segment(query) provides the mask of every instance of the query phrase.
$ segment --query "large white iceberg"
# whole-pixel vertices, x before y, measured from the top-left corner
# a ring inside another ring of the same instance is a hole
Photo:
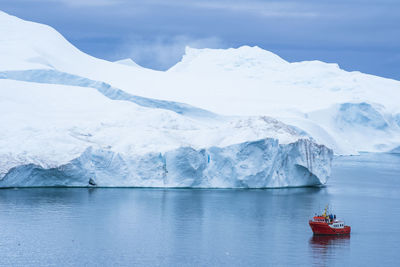
[[[243,46],[237,49],[187,49],[183,60],[166,72],[146,69],[129,60],[110,62],[92,57],[78,50],[51,27],[19,19],[0,11],[0,125],[4,126],[0,133],[0,186],[145,186],[178,187],[275,187],[317,185],[326,183],[329,176],[333,152],[340,154],[362,151],[387,151],[400,145],[400,110],[397,100],[400,95],[400,82],[355,72],[342,71],[337,65],[315,61],[309,62],[289,63],[273,53],[254,47]]]

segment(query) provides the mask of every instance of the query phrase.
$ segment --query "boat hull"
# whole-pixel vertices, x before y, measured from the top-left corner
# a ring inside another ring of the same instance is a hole
[[[345,226],[342,228],[334,228],[330,227],[327,223],[323,222],[321,222],[309,221],[309,224],[312,230],[315,235],[343,235],[350,234],[351,230],[351,227],[349,226]]]

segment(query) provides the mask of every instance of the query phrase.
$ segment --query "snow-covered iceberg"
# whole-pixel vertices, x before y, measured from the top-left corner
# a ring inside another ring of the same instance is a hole
[[[360,151],[387,151],[400,146],[400,82],[355,72],[346,72],[337,65],[317,61],[290,63],[272,53],[257,47],[244,46],[236,49],[187,49],[182,61],[167,71],[157,71],[141,67],[130,60],[111,62],[92,57],[80,51],[51,27],[19,19],[0,11],[0,125],[6,126],[0,131],[0,186],[145,186],[178,187],[267,187],[302,186],[324,184],[329,177],[333,152],[339,154],[356,153]]]

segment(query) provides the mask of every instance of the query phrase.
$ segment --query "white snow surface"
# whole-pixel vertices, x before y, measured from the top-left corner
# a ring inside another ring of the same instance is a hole
[[[140,65],[139,65],[130,58],[125,58],[127,59],[123,59],[113,62],[116,63],[129,66],[134,67],[140,67]]]
[[[357,72],[343,71],[338,65],[312,61],[290,63],[276,55],[260,48],[247,46],[227,49],[194,49],[188,47],[181,61],[167,71],[159,71],[143,68],[130,59],[114,62],[98,59],[81,52],[54,29],[46,25],[25,21],[0,11],[0,122],[3,126],[0,135],[0,186],[73,185],[85,186],[91,178],[99,185],[110,186],[186,186],[209,187],[259,187],[298,186],[325,183],[329,176],[332,153],[325,145],[338,154],[354,154],[360,151],[388,151],[400,146],[400,82]],[[113,172],[120,174],[121,179],[113,178]],[[44,182],[42,176],[50,177]]]

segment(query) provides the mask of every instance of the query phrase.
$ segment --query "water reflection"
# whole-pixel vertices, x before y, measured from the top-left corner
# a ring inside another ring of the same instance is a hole
[[[323,236],[319,235],[315,235],[310,238],[309,243],[311,250],[311,255],[313,260],[313,264],[317,266],[327,266],[330,260],[335,258],[339,255],[341,250],[344,250],[350,247],[350,235],[331,235]]]

